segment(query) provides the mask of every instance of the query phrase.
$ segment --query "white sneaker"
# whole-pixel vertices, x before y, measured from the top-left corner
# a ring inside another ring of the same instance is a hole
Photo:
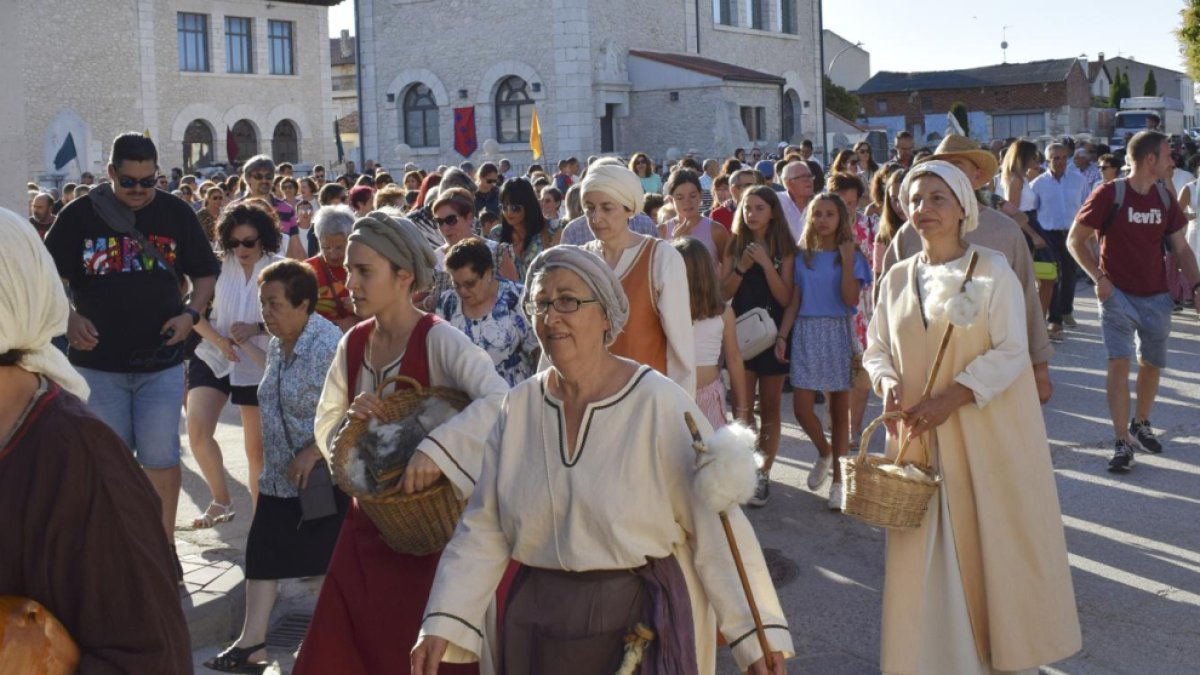
[[[831,485],[828,501],[828,508],[833,511],[842,511],[844,507],[844,498],[843,483],[836,482]]]
[[[768,475],[760,471],[757,474],[756,488],[754,494],[747,503],[750,507],[760,508],[766,505],[769,500],[770,482]]]
[[[833,458],[832,453],[828,456],[824,457],[818,457],[808,475],[807,484],[810,490],[816,491],[824,482],[832,465]]]

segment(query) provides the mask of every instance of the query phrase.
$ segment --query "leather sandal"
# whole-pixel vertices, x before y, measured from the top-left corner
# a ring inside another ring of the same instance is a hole
[[[265,642],[245,648],[240,648],[233,644],[219,655],[203,663],[206,668],[221,672],[235,673],[262,674],[270,664],[266,662],[260,663],[248,663],[249,657],[255,652],[266,648]]]
[[[234,511],[232,502],[225,504],[218,503],[215,500],[210,503],[201,517],[195,519],[192,524],[193,529],[208,529],[214,527],[215,525],[231,521],[235,518],[236,512]],[[214,515],[211,513],[215,508],[219,511]]]

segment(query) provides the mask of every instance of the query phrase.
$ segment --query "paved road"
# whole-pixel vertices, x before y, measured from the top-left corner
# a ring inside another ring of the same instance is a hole
[[[1052,362],[1056,394],[1045,410],[1084,638],[1084,649],[1073,657],[1043,669],[1047,674],[1098,675],[1141,673],[1167,674],[1200,672],[1200,466],[1200,324],[1194,312],[1176,316],[1169,357],[1175,369],[1166,371],[1152,420],[1167,448],[1162,456],[1138,455],[1138,466],[1127,476],[1106,473],[1112,436],[1104,392],[1105,360],[1091,294],[1081,285],[1076,316],[1080,321]],[[815,452],[795,423],[787,424],[770,505],[750,513],[763,545],[778,562],[781,595],[800,656],[789,664],[789,673],[833,675],[878,673],[880,604],[884,533],[827,510],[824,496],[811,493],[803,485]],[[226,546],[241,549],[249,523],[248,492],[242,484],[234,487],[239,518],[215,532],[180,534],[198,547]],[[230,457],[229,468],[244,485],[245,466],[235,414],[227,414],[219,434]],[[208,500],[190,457],[180,518],[190,520]],[[725,659],[722,672],[734,672],[731,660]]]

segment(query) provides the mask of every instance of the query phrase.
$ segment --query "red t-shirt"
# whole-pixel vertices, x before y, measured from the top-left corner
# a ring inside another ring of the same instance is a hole
[[[1168,292],[1162,243],[1165,238],[1186,226],[1186,219],[1174,197],[1168,194],[1170,204],[1162,204],[1158,189],[1153,186],[1146,195],[1138,194],[1127,182],[1121,211],[1114,215],[1101,241],[1100,267],[1117,289],[1136,296],[1149,296]],[[1115,185],[1108,182],[1096,189],[1086,200],[1077,217],[1079,224],[1098,230],[1103,229],[1115,199]]]
[[[733,210],[722,204],[712,210],[709,216],[710,219],[723,225],[727,230],[731,230],[733,219]]]

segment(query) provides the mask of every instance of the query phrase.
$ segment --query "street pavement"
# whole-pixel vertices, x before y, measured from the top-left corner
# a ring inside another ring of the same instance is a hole
[[[1192,309],[1175,316],[1169,355],[1152,421],[1166,449],[1159,457],[1139,453],[1137,466],[1126,476],[1106,472],[1113,437],[1105,396],[1105,355],[1090,287],[1081,284],[1076,311],[1079,327],[1069,329],[1052,362],[1055,397],[1044,407],[1083,635],[1083,649],[1077,655],[1041,669],[1048,675],[1184,674],[1200,672],[1200,412],[1200,322]],[[881,602],[885,532],[826,509],[827,483],[817,495],[807,489],[805,479],[816,453],[790,414],[790,397],[784,396],[784,442],[774,472],[770,504],[749,514],[770,561],[799,655],[788,664],[789,674],[852,675],[878,673]],[[236,409],[228,409],[218,432],[232,479],[238,518],[211,531],[179,532],[181,553],[240,562],[250,521],[246,467]],[[188,523],[208,503],[209,496],[192,457],[187,453],[179,521]],[[312,609],[317,584],[288,582],[275,616]],[[287,649],[275,649],[273,673],[287,673],[293,660]],[[214,644],[196,651],[197,673],[209,672],[198,664],[218,650]],[[736,672],[727,654],[721,659],[721,673]],[[240,628],[240,612],[227,631],[232,637]],[[870,448],[880,452],[883,438],[879,431]],[[880,412],[874,403],[868,411],[868,420]]]

